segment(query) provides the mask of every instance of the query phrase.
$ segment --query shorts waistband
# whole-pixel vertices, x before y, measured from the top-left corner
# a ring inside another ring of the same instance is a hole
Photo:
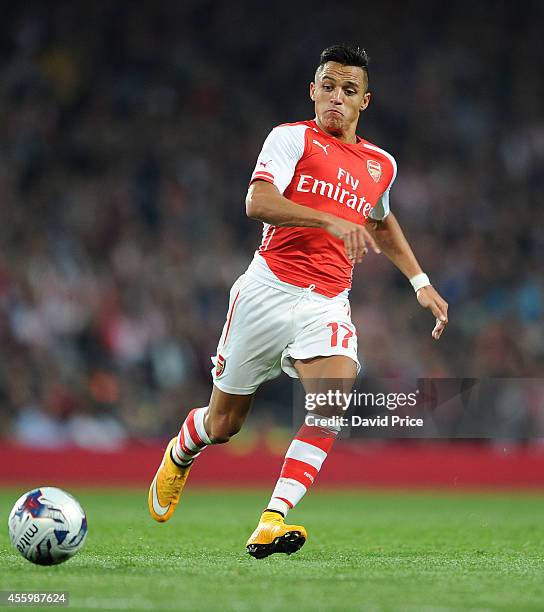
[[[327,297],[315,291],[316,286],[312,283],[305,287],[300,287],[286,283],[277,278],[269,268],[263,258],[256,253],[245,274],[246,277],[262,284],[296,296],[311,295],[312,298],[328,302],[339,300],[346,301],[349,297],[349,293],[348,289],[334,297]]]

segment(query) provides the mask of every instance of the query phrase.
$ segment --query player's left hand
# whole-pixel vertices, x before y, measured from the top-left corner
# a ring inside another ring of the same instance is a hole
[[[417,293],[417,299],[421,306],[425,308],[429,308],[436,318],[436,324],[432,332],[432,337],[436,340],[438,340],[442,334],[448,322],[448,304],[430,284],[420,289]]]
[[[365,240],[365,243],[370,246],[374,253],[379,254],[381,253],[381,251],[372,235],[367,229],[366,227],[362,227]]]

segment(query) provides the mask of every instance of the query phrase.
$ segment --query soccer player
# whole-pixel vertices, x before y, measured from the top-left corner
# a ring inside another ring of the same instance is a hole
[[[447,304],[432,286],[420,266],[389,206],[389,195],[397,170],[393,156],[355,134],[359,116],[370,104],[367,51],[340,45],[323,50],[309,93],[315,108],[315,119],[276,126],[265,141],[250,182],[245,205],[249,217],[264,222],[262,242],[246,272],[233,285],[225,324],[213,362],[213,388],[208,406],[191,410],[176,437],[170,440],[149,491],[149,511],[158,522],[168,521],[176,507],[194,461],[206,446],[226,442],[241,429],[259,385],[283,372],[301,379],[306,393],[323,391],[323,384],[336,386],[343,391],[351,389],[359,368],[356,333],[350,317],[349,292],[354,264],[362,261],[370,246],[381,250],[401,270],[413,286],[420,306],[429,309],[437,320],[431,336],[438,341],[447,323]],[[293,553],[303,545],[308,535],[303,526],[285,524],[285,514],[299,502],[313,482],[338,433],[338,428],[302,426],[289,447],[277,484],[255,530],[247,542],[246,550],[257,559],[279,552]]]

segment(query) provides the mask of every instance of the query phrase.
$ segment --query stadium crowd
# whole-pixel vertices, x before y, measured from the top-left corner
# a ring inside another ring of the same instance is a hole
[[[299,19],[292,14],[291,3],[281,0],[268,11],[256,11],[248,0],[227,3],[187,0],[182,3],[157,2],[29,3],[10,6],[0,25],[0,211],[0,437],[44,445],[75,444],[110,448],[129,437],[157,437],[176,429],[183,411],[208,400],[211,362],[227,308],[228,288],[248,263],[259,241],[260,224],[245,218],[244,199],[248,179],[265,136],[275,124],[312,117],[307,88],[322,48],[338,41],[359,42],[369,49],[372,104],[360,121],[359,134],[394,154],[400,168],[390,201],[423,266],[450,306],[451,322],[440,344],[431,341],[432,318],[418,307],[409,284],[382,255],[370,255],[356,268],[351,299],[366,374],[387,377],[538,377],[544,375],[543,279],[544,227],[544,57],[540,52],[543,5],[532,1],[522,10],[511,2],[457,3],[374,3],[364,10],[355,1],[323,6],[300,3]],[[279,414],[290,409],[264,388],[263,397]]]

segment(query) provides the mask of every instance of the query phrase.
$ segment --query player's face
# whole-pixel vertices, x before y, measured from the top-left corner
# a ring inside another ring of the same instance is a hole
[[[316,82],[310,84],[310,97],[314,101],[317,120],[320,127],[330,134],[346,141],[355,141],[355,130],[360,113],[365,110],[370,101],[371,94],[367,90],[367,78],[363,69],[355,66],[345,66],[336,62],[328,62],[316,72]]]

